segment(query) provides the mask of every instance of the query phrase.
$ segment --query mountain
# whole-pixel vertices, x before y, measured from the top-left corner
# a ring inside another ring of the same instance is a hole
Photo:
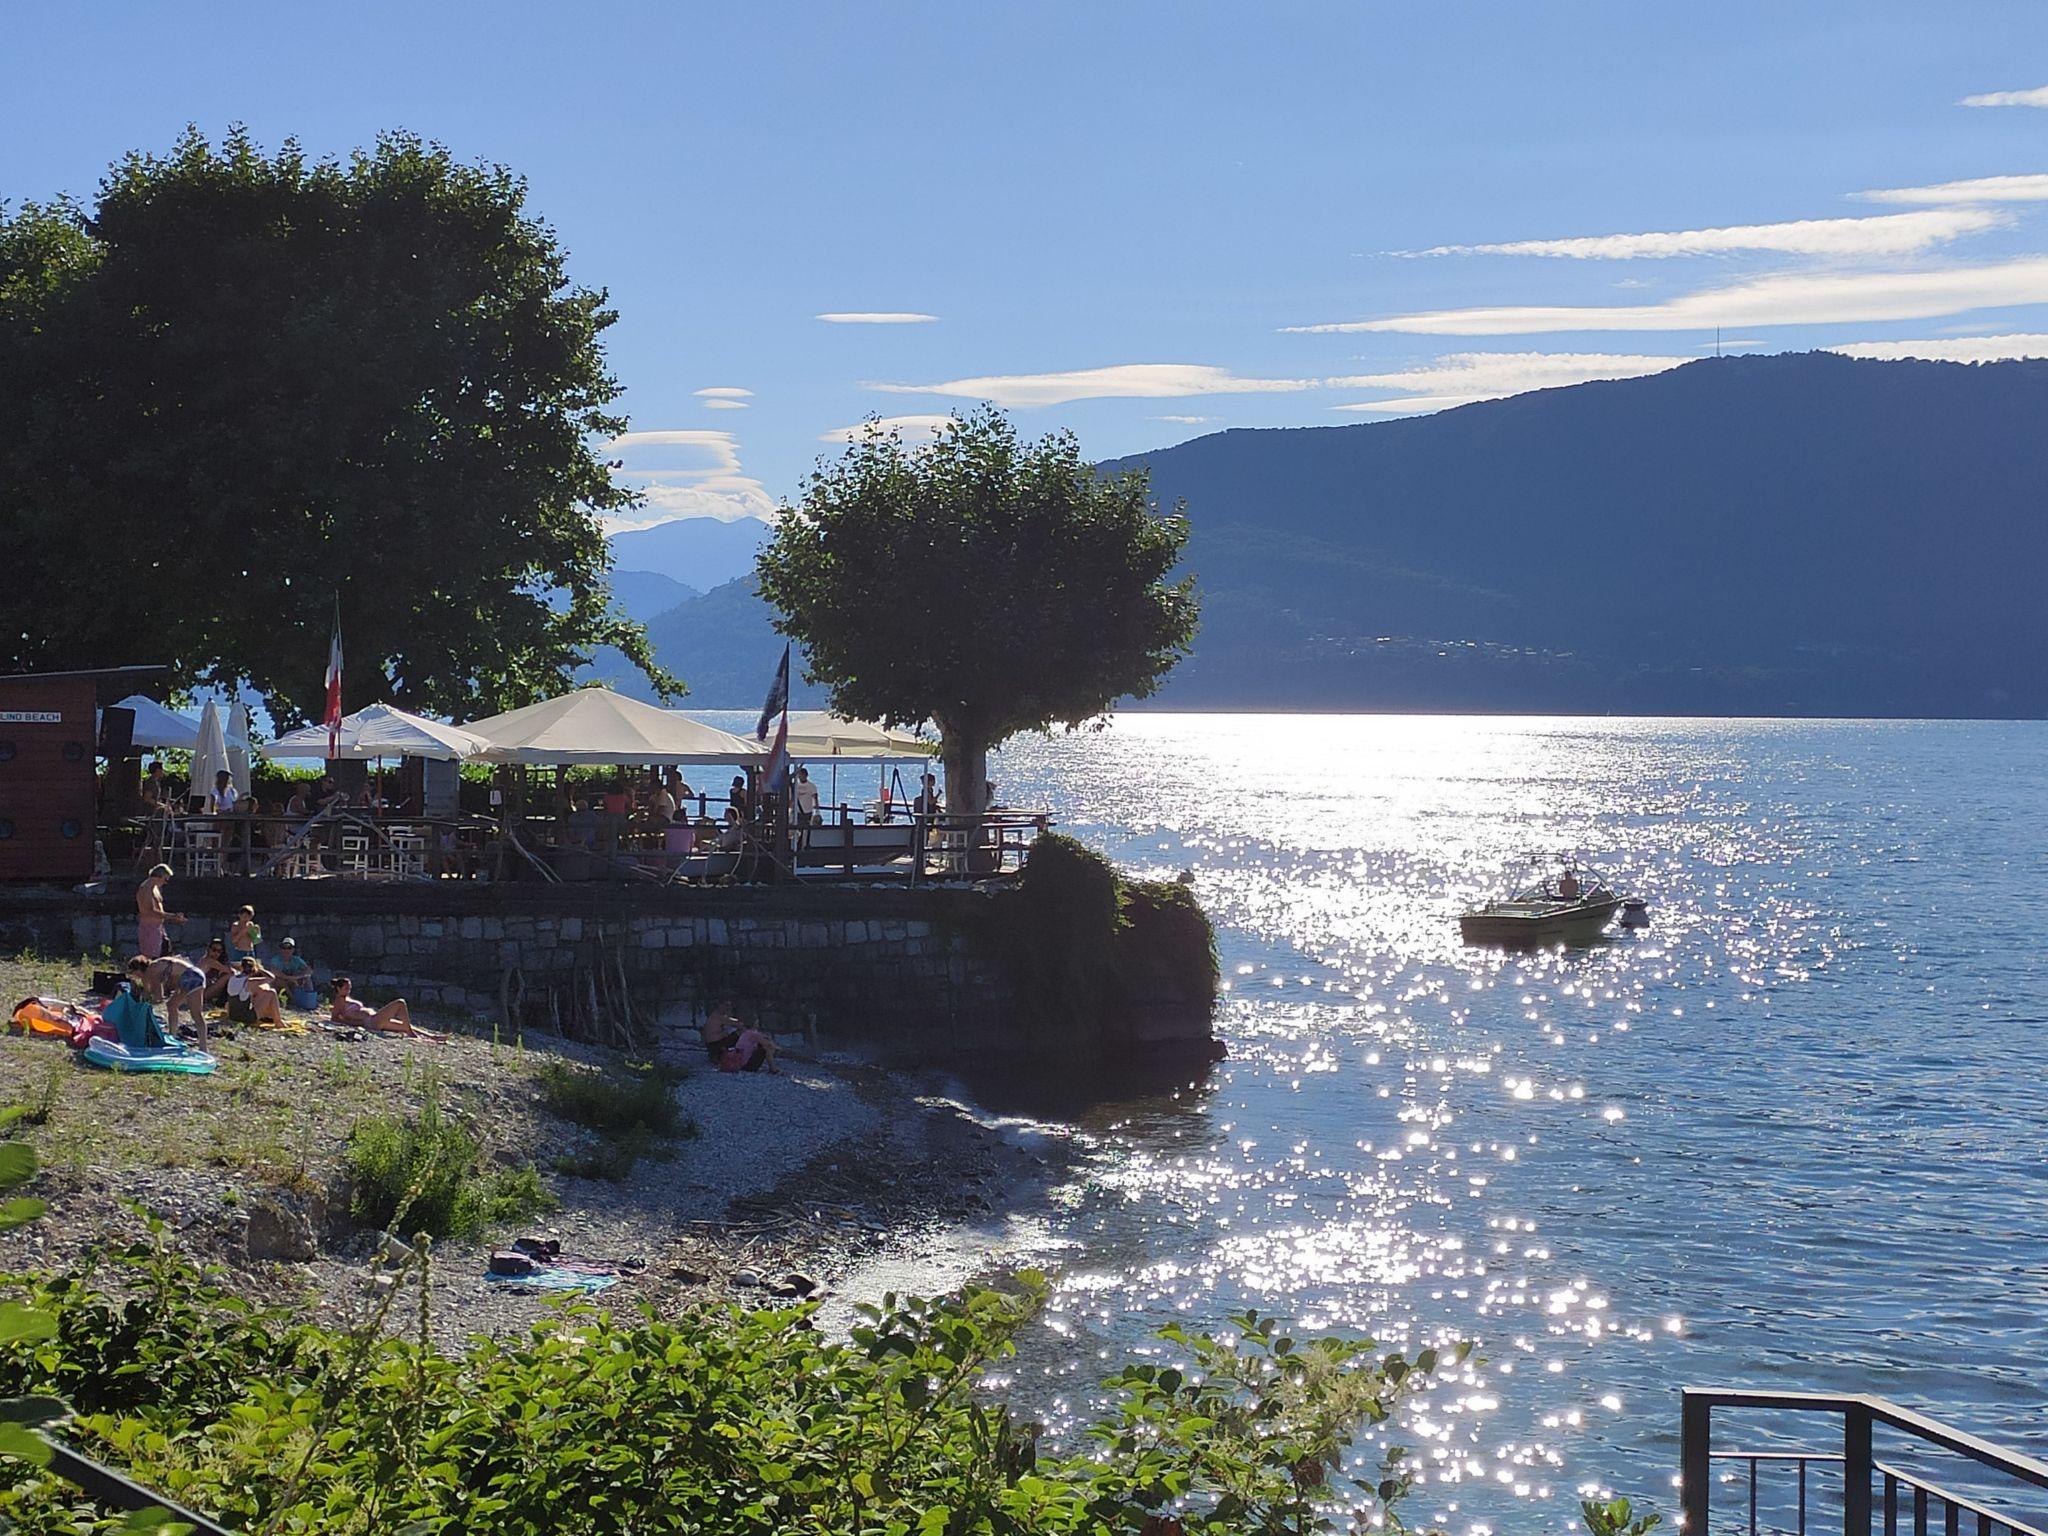
[[[768,525],[755,517],[728,521],[707,517],[690,517],[610,536],[615,572],[648,572],[664,575],[701,593],[751,573],[756,553],[768,535]]]
[[[759,708],[782,654],[784,638],[772,629],[772,610],[758,597],[751,577],[725,583],[676,606],[647,622],[648,636],[661,662],[685,681],[689,689],[685,708]],[[603,649],[583,678],[599,680],[630,696],[654,701],[647,681],[615,652]],[[800,654],[792,663],[791,707],[816,709],[825,703],[823,690],[802,682]]]
[[[2048,361],[1980,364],[1861,360],[1819,353],[1708,359],[1654,376],[1544,391],[1399,421],[1330,428],[1228,431],[1103,467],[1148,467],[1162,504],[1184,499],[1193,530],[1186,560],[1205,598],[1202,635],[1159,699],[1161,706],[1890,715],[2036,715],[2048,713],[2048,627],[2040,590],[2048,565],[2048,526],[2039,507],[2048,478]]]
[[[647,570],[613,570],[609,579],[615,603],[626,613],[643,624],[683,602],[700,595],[699,590],[669,576]]]

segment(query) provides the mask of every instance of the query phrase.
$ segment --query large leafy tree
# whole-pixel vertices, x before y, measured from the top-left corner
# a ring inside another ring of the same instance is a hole
[[[1185,520],[1156,514],[1145,475],[1099,476],[1069,433],[1023,444],[1006,415],[986,409],[942,428],[929,446],[912,447],[874,423],[840,458],[815,471],[798,506],[785,508],[756,568],[760,592],[779,611],[778,628],[805,647],[810,678],[827,686],[833,708],[850,716],[912,725],[930,719],[941,732],[948,806],[961,814],[983,810],[987,751],[1019,731],[1085,723],[1124,697],[1149,696],[1191,643],[1198,619],[1192,579],[1169,580],[1187,539]]]
[[[462,164],[440,147],[397,133],[343,162],[309,160],[294,143],[268,155],[237,129],[217,147],[192,130],[165,156],[135,154],[111,169],[90,208],[69,202],[0,211],[0,520],[16,596],[0,629],[0,663],[24,668],[168,660],[185,680],[252,683],[285,721],[317,712],[337,597],[347,646],[352,705],[376,694],[457,715],[509,707],[561,688],[597,645],[617,646],[666,688],[642,632],[609,605],[601,515],[634,500],[612,482],[600,445],[625,429],[599,339],[615,318],[604,294],[572,285],[555,235],[527,211],[524,183],[502,167]]]

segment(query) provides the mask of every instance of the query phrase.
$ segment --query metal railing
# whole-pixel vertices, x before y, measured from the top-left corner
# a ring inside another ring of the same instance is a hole
[[[1873,1536],[1881,1528],[1885,1536],[1932,1536],[2048,1536],[2042,1525],[2000,1505],[2008,1492],[2048,1489],[2048,1462],[2007,1450],[1875,1396],[1688,1388],[1683,1391],[1681,1429],[1681,1512],[1687,1536],[1710,1536],[1736,1530],[1807,1536],[1810,1508],[1839,1509],[1843,1536]],[[1715,1449],[1712,1442],[1715,1410],[1756,1410],[1840,1420],[1840,1449]],[[1718,1528],[1712,1522],[1716,1463],[1747,1467],[1741,1524],[1724,1505]],[[1972,1495],[1939,1481],[1927,1461],[1957,1462],[1986,1471],[1998,1491]],[[1878,1429],[1900,1443],[1879,1460],[1873,1447]]]
[[[51,1451],[50,1470],[108,1508],[128,1512],[159,1511],[191,1528],[193,1536],[234,1536],[226,1528],[137,1483],[122,1474],[87,1457],[46,1432],[42,1437]]]

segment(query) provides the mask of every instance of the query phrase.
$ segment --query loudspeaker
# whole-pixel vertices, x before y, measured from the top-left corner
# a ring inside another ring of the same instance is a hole
[[[118,762],[127,757],[132,749],[136,714],[132,708],[108,706],[101,713],[99,754],[110,762]]]

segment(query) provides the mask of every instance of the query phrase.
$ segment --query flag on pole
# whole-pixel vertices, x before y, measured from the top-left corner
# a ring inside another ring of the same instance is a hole
[[[771,722],[779,716],[765,782],[766,793],[780,794],[788,772],[787,736],[790,648],[786,643],[785,651],[764,704],[756,730],[757,741],[767,742]]]
[[[342,690],[343,656],[337,595],[335,616],[325,681],[326,699],[324,719],[329,735],[328,760],[333,761],[338,755],[338,737],[342,719]]]

